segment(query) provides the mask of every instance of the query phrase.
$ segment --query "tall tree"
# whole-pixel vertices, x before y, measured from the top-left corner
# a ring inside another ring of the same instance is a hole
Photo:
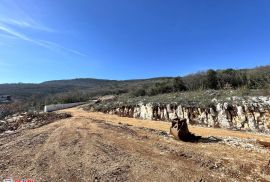
[[[213,89],[217,89],[218,81],[217,76],[217,72],[211,69],[207,71],[207,82],[206,84],[208,88]]]
[[[175,79],[174,77],[173,84],[173,90],[176,91],[183,91],[187,90],[187,87],[186,87],[184,82],[183,81],[181,77],[176,77]]]

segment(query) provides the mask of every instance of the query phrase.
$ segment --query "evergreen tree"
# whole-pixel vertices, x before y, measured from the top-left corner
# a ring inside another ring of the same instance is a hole
[[[213,89],[217,89],[218,81],[217,76],[217,72],[211,69],[207,71],[207,82],[206,84],[208,88]]]

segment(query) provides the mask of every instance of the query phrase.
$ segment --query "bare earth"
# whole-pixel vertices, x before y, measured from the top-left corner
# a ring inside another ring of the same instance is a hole
[[[111,181],[270,181],[270,152],[269,148],[263,148],[259,150],[247,148],[231,146],[221,142],[215,143],[211,142],[187,143],[175,140],[166,134],[169,129],[170,123],[155,121],[146,121],[130,118],[122,118],[117,116],[86,112],[77,108],[74,108],[63,111],[72,113],[73,117],[55,122],[39,128],[21,131],[15,134],[0,137],[0,180],[10,176],[16,179],[33,179],[37,181]],[[189,126],[191,131],[197,135],[207,136],[224,137],[232,136],[244,139],[254,139],[269,142],[270,136],[252,134],[226,130],[207,128]]]

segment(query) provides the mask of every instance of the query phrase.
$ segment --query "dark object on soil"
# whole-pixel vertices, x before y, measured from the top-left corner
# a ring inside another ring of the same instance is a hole
[[[170,129],[170,134],[174,136],[175,139],[178,139],[187,142],[198,142],[199,139],[201,139],[201,136],[196,136],[193,134],[189,132],[187,123],[186,119],[175,119],[172,121],[172,125]]]
[[[268,142],[257,140],[258,143],[263,146],[266,147],[270,148],[270,142]],[[269,160],[269,162],[270,162],[270,161]]]

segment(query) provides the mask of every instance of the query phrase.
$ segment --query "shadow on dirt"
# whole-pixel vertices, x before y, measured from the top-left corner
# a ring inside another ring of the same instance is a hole
[[[222,139],[215,137],[211,136],[209,137],[201,137],[198,141],[198,142],[203,143],[217,143],[222,141]]]

